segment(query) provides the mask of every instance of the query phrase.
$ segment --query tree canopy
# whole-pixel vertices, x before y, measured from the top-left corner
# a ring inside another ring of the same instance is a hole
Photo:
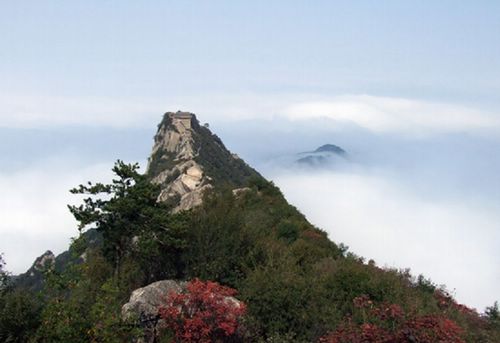
[[[183,246],[184,242],[181,235],[182,231],[169,214],[169,207],[165,204],[157,201],[160,190],[159,186],[151,183],[145,175],[139,173],[139,164],[127,164],[122,161],[118,160],[112,170],[115,176],[111,184],[95,183],[89,182],[71,190],[71,193],[76,194],[88,195],[80,205],[68,205],[69,209],[79,223],[79,231],[93,226],[103,235],[103,253],[113,264],[116,272],[118,271],[121,261],[128,254],[135,252],[139,258],[151,261],[154,254],[159,252],[159,249],[168,250],[174,254],[177,248]],[[172,265],[176,261],[162,261]],[[145,269],[151,269],[149,262]]]

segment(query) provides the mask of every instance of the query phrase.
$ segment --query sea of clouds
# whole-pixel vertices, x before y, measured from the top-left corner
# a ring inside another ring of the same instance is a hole
[[[177,99],[176,103],[161,100],[113,99],[77,99],[9,97],[0,98],[3,110],[0,114],[0,187],[2,194],[0,201],[0,252],[4,253],[8,269],[15,273],[24,272],[38,255],[49,249],[58,254],[67,248],[70,238],[77,234],[76,223],[65,206],[78,200],[67,190],[85,181],[109,181],[111,168],[117,157],[131,162],[140,161],[143,166],[151,148],[155,128],[165,110],[192,110],[218,134],[228,146],[279,186],[289,201],[300,209],[311,222],[327,231],[332,240],[348,245],[353,253],[375,260],[379,266],[411,269],[415,275],[422,273],[438,284],[445,284],[459,301],[482,310],[500,298],[497,286],[500,282],[500,130],[498,116],[492,111],[451,104],[363,95],[331,97],[300,95],[271,99],[251,93],[231,97],[217,96]],[[312,150],[325,143],[339,145],[347,151],[348,158],[324,168],[299,168],[293,163],[297,153]]]

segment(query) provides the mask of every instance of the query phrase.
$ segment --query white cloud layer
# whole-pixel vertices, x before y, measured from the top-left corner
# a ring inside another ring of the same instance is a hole
[[[318,173],[277,173],[275,180],[289,201],[302,210],[313,223],[326,230],[333,241],[346,243],[354,253],[373,259],[380,265],[401,268],[410,267],[414,274],[422,273],[438,284],[444,284],[455,293],[458,301],[482,310],[500,298],[498,287],[500,280],[498,247],[500,243],[500,203],[485,202],[465,203],[464,199],[450,197],[438,199],[422,196],[410,185],[406,185],[392,175],[359,172],[353,173],[322,172]]]
[[[423,135],[431,133],[456,132],[469,132],[495,130],[500,129],[500,117],[480,110],[452,104],[438,103],[400,98],[382,97],[363,95],[356,96],[343,96],[323,101],[306,102],[290,105],[285,111],[286,116],[292,119],[300,120],[318,118],[327,118],[340,122],[351,123],[377,133],[402,133],[416,135]]]
[[[147,123],[157,122],[160,114],[159,109],[154,103],[148,103],[140,100],[120,99],[113,99],[94,97],[33,96],[19,95],[2,95],[0,99],[0,127],[15,128],[48,128],[62,126],[81,125],[97,127],[101,126],[108,127],[125,128],[143,126]]]
[[[2,192],[0,199],[0,238],[0,252],[4,253],[7,264],[7,270],[17,273],[26,271],[36,258],[46,250],[51,250],[57,254],[68,248],[70,238],[78,235],[77,224],[65,205],[77,201],[76,196],[69,193],[69,189],[89,180],[109,180],[111,166],[107,164],[100,164],[84,167],[66,168],[63,161],[51,160],[45,164],[11,173],[0,173],[0,188]]]
[[[402,98],[361,95],[352,95],[329,97],[305,94],[291,95],[273,95],[265,96],[253,93],[235,94],[207,94],[196,96],[171,96],[160,98],[110,98],[12,95],[0,95],[0,127],[32,128],[74,125],[100,126],[121,128],[140,127],[149,127],[156,124],[160,115],[165,111],[186,110],[199,114],[202,121],[219,120],[218,121],[278,118],[303,121],[318,118],[327,118],[332,126],[339,125],[352,124],[376,133],[396,133],[413,136],[454,132],[482,133],[500,131],[500,115],[483,110],[460,105]]]
[[[179,96],[168,96],[156,98],[129,98],[35,95],[3,94],[0,98],[0,127],[9,128],[49,128],[69,126],[80,126],[122,128],[150,128],[155,126],[164,112],[181,110],[193,112],[199,115],[200,121],[216,120],[229,121],[257,118],[267,118],[272,113],[278,113],[281,103],[286,104],[285,100],[264,98],[254,94],[231,95],[221,94],[201,94],[195,97]]]

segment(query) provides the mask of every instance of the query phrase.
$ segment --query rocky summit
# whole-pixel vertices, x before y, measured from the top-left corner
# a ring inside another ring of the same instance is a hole
[[[174,204],[174,212],[190,209],[200,204],[205,191],[215,186],[226,185],[236,188],[244,185],[248,178],[258,173],[237,156],[229,151],[218,137],[211,132],[207,125],[201,125],[193,113],[177,111],[165,113],[154,139],[154,144],[148,163],[147,173],[150,177],[152,182],[160,185],[162,189],[159,197],[160,201],[170,202]]]
[[[201,204],[205,191],[215,188],[222,188],[226,187],[233,190],[233,195],[244,191],[248,180],[253,176],[261,176],[257,172],[236,155],[228,150],[219,137],[211,132],[207,124],[201,125],[194,113],[178,111],[164,114],[154,138],[153,148],[149,159],[146,173],[151,182],[160,186],[161,190],[157,201],[169,203],[174,213],[191,209]],[[50,267],[54,266],[56,270],[61,271],[70,263],[81,263],[83,255],[76,255],[71,246],[68,251],[63,252],[56,257],[49,251],[38,257],[30,269],[14,278],[16,285],[22,288],[38,291],[43,288],[43,273],[49,267],[43,263],[43,269],[40,261],[51,261]],[[89,247],[93,248],[101,244],[101,234],[96,230],[92,229],[82,233]]]

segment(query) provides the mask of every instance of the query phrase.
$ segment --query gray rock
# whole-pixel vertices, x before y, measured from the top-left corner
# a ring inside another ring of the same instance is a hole
[[[37,271],[41,271],[52,268],[55,264],[55,255],[49,250],[42,255],[36,259],[34,264],[33,266]]]
[[[252,189],[248,187],[245,187],[241,188],[237,188],[232,190],[233,195],[236,196],[236,197],[241,195],[251,190]]]
[[[131,295],[128,303],[122,306],[122,315],[124,319],[152,319],[158,317],[158,309],[170,292],[182,292],[185,288],[185,282],[183,282],[172,280],[161,280],[163,281],[158,281],[144,287],[134,290]]]
[[[136,341],[138,343],[151,343],[155,342],[159,331],[164,325],[163,320],[160,319],[158,311],[160,306],[164,303],[165,299],[170,292],[180,292],[185,289],[186,283],[181,281],[169,280],[161,280],[153,283],[144,287],[134,290],[131,295],[128,303],[124,304],[122,308],[122,318],[127,321],[135,322],[143,331],[143,336]]]
[[[161,305],[165,303],[166,297],[172,292],[182,292],[186,290],[187,283],[183,281],[169,280],[161,280],[153,283],[144,287],[134,290],[131,295],[128,303],[124,304],[122,308],[122,318],[127,321],[134,322],[142,329],[142,337],[136,340],[136,343],[154,343],[158,341],[158,335],[162,328],[165,328],[165,324],[159,315],[159,309]],[[233,306],[239,307],[242,303],[234,297],[225,297],[224,302]]]
[[[168,203],[172,208],[172,212],[177,212],[194,208],[202,204],[205,192],[220,186],[236,188],[245,186],[250,178],[260,175],[245,163],[241,158],[227,150],[222,141],[205,126],[201,126],[195,115],[189,112],[166,112],[154,138],[154,145],[148,162],[147,173],[152,182],[160,186],[161,191],[158,197],[158,201]]]
[[[161,124],[155,137],[155,142],[152,152],[152,156],[159,152],[164,151],[165,159],[170,161],[172,165],[162,171],[152,179],[153,182],[162,186],[162,190],[158,200],[161,201],[167,201],[170,199],[180,198],[179,204],[174,208],[173,212],[188,210],[201,204],[204,191],[211,188],[210,180],[205,174],[202,166],[194,160],[198,155],[195,148],[194,132],[191,121],[196,120],[195,115],[187,112],[174,112],[165,114],[169,119]],[[148,170],[151,170],[152,157],[149,160]]]

